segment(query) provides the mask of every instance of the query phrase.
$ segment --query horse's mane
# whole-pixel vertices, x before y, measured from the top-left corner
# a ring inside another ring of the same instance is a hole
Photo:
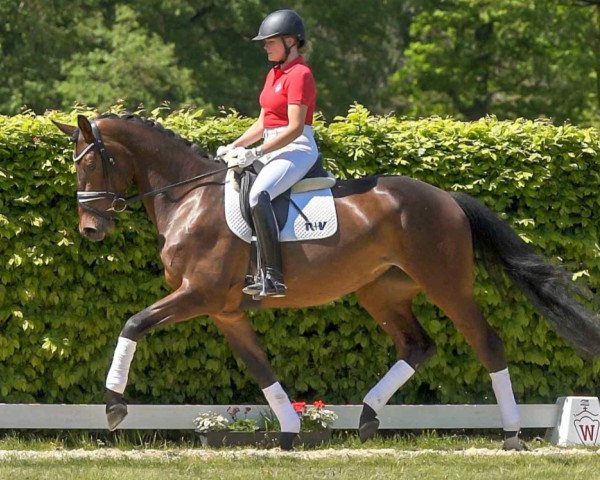
[[[120,115],[112,113],[103,113],[94,118],[94,120],[107,119],[116,119],[140,123],[154,129],[167,136],[173,139],[192,150],[195,154],[205,158],[211,159],[212,155],[195,143],[183,137],[172,130],[166,128],[159,122],[153,119],[139,116],[135,114],[127,113]],[[77,135],[78,131],[74,134]]]

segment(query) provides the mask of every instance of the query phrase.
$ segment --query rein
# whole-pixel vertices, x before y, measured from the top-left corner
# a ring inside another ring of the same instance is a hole
[[[91,122],[92,130],[94,137],[94,142],[90,144],[78,154],[73,153],[73,160],[76,164],[90,151],[97,149],[101,156],[103,167],[105,191],[77,191],[77,197],[78,203],[83,209],[96,214],[106,219],[110,219],[113,213],[121,213],[126,209],[128,204],[149,197],[154,196],[174,188],[188,184],[229,170],[238,166],[236,165],[219,169],[203,174],[147,192],[126,196],[110,191],[110,185],[109,166],[114,165],[115,161],[106,148],[99,130],[95,122]],[[103,211],[96,209],[86,204],[95,201],[104,199],[112,199],[111,205],[108,209]]]

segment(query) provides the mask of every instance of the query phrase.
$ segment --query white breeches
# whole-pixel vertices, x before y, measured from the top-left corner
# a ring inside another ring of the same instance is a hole
[[[265,155],[260,161],[266,164],[258,175],[249,194],[249,201],[250,207],[254,207],[258,201],[258,197],[262,191],[267,191],[272,200],[286,191],[305,176],[307,172],[311,169],[318,157],[318,150],[314,138],[312,126],[305,125],[302,134],[289,144],[280,149]],[[265,140],[277,135],[286,127],[279,127],[263,131]]]

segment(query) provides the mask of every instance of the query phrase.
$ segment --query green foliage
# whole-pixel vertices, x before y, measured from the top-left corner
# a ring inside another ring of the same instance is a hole
[[[405,62],[390,78],[390,91],[400,112],[413,115],[452,115],[467,119],[477,119],[491,112],[502,118],[534,118],[542,116],[560,122],[570,119],[588,123],[597,120],[600,102],[591,98],[596,89],[595,79],[598,75],[599,45],[598,26],[594,16],[600,19],[600,9],[583,8],[572,2],[501,0],[486,2],[476,0],[426,1],[422,2],[410,26],[411,41],[404,52]]]
[[[259,428],[258,423],[256,419],[239,419],[233,421],[228,424],[227,428],[232,431],[251,432],[257,431]]]
[[[191,98],[195,87],[190,70],[178,66],[174,45],[165,43],[158,35],[149,33],[140,24],[136,12],[130,7],[117,4],[115,21],[111,29],[103,29],[103,19],[99,12],[88,18],[88,22],[93,23],[94,28],[87,31],[91,38],[87,40],[95,46],[87,51],[79,51],[63,63],[61,69],[65,79],[56,83],[56,90],[62,97],[62,104],[72,105],[78,102],[97,106],[99,108],[107,108],[120,99],[126,99],[127,104],[136,108],[140,105],[155,106],[159,101],[202,104],[202,100]]]
[[[41,111],[52,105],[56,105],[60,98],[52,88],[52,83],[60,74],[61,58],[67,58],[75,51],[83,46],[74,28],[65,28],[66,25],[76,25],[84,31],[89,24],[86,20],[85,12],[81,5],[67,0],[56,0],[52,2],[41,0],[30,0],[26,2],[16,2],[0,0],[0,69],[3,78],[0,84],[0,112],[16,112],[25,105]]]
[[[78,235],[74,169],[68,139],[44,117],[25,114],[0,118],[0,247],[2,266],[0,281],[0,402],[102,402],[105,378],[120,329],[128,318],[167,293],[157,252],[155,232],[141,207],[119,216],[115,233],[101,243],[89,242]],[[599,211],[600,164],[600,134],[595,130],[528,121],[502,122],[490,117],[471,124],[438,118],[413,121],[371,115],[357,104],[343,117],[315,125],[320,146],[331,169],[343,179],[376,173],[409,175],[448,190],[467,191],[504,216],[521,236],[552,260],[566,262],[579,281],[598,289],[600,281]],[[294,399],[322,398],[326,403],[357,403],[395,360],[393,345],[351,295],[320,308],[251,312],[250,317],[280,378]],[[127,395],[133,402],[164,403],[263,403],[262,393],[208,318],[200,318],[152,333],[138,344]],[[512,288],[505,296],[490,285],[485,271],[477,270],[476,293],[484,313],[504,339],[518,400],[552,402],[558,395],[598,393],[600,361],[586,366]],[[422,297],[415,304],[415,312],[438,345],[438,354],[394,397],[394,402],[493,402],[488,375],[449,320]],[[211,151],[241,133],[253,120],[234,114],[212,118],[193,111],[172,113],[158,109],[152,113],[166,125]],[[53,113],[50,117],[74,124],[74,114]]]
[[[600,93],[600,6],[595,1],[443,0],[392,0],[367,2],[360,0],[295,0],[293,7],[303,15],[313,48],[308,57],[318,84],[318,109],[329,119],[346,112],[354,100],[377,112],[395,112],[414,116],[451,115],[471,120],[492,113],[500,118],[547,117],[560,124],[566,119],[582,125],[598,125]],[[13,114],[26,107],[40,113],[50,108],[70,109],[75,102],[102,108],[119,99],[131,111],[143,104],[148,110],[167,102],[177,108],[191,104],[216,111],[220,108],[233,108],[249,116],[259,113],[257,98],[269,65],[260,44],[251,41],[265,15],[283,6],[279,0],[230,0],[225,2],[189,0],[77,0],[29,1],[0,0],[0,73],[0,113]]]
[[[70,109],[74,103],[103,108],[120,98],[129,109],[136,109],[141,102],[149,109],[167,102],[178,107],[192,103],[199,106],[234,108],[248,115],[256,115],[259,109],[257,98],[270,65],[260,44],[251,41],[264,17],[270,12],[283,7],[279,0],[231,0],[226,2],[186,0],[133,0],[126,2],[115,0],[64,0],[19,2],[0,0],[0,70],[4,75],[4,81],[0,86],[0,112],[13,114],[25,106],[39,113],[49,108]],[[319,108],[327,115],[343,113],[354,100],[374,105],[381,102],[381,88],[400,63],[399,50],[405,43],[410,1],[362,2],[358,0],[334,0],[327,2],[300,0],[293,5],[304,15],[313,49],[309,59],[315,69],[320,91]]]

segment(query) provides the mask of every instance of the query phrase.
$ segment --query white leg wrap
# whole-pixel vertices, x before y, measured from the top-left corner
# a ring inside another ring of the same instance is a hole
[[[123,394],[127,384],[128,375],[130,367],[137,345],[135,341],[120,336],[115,350],[112,364],[108,373],[106,383],[106,388],[118,393]]]
[[[519,431],[521,426],[521,421],[520,412],[516,403],[513,392],[508,368],[497,372],[490,373],[493,388],[498,405],[500,409],[501,417],[504,431]]]
[[[386,374],[368,393],[364,398],[363,402],[370,406],[375,412],[379,412],[387,403],[392,396],[416,371],[404,360],[400,360],[394,365],[390,369]]]
[[[281,432],[285,432],[298,433],[300,430],[301,422],[299,417],[292,406],[287,395],[278,381],[270,386],[262,390],[270,406],[280,423],[281,428]]]

